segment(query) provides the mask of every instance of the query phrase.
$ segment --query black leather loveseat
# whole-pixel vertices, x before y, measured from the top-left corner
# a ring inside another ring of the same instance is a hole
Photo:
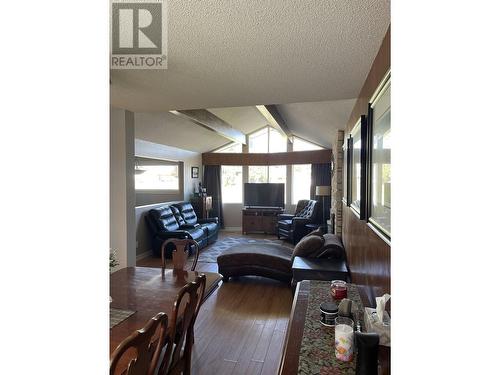
[[[156,208],[150,210],[146,216],[146,220],[152,236],[152,241],[153,251],[156,256],[161,256],[160,252],[162,243],[167,239],[174,238],[187,238],[192,239],[198,242],[200,249],[216,241],[218,236],[219,227],[218,218],[198,219],[193,207],[190,202],[181,202]],[[166,256],[170,258],[173,247],[167,249]]]

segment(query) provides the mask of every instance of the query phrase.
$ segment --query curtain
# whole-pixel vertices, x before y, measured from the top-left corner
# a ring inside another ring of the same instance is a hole
[[[326,221],[330,215],[331,201],[331,197],[327,196],[316,196],[315,192],[316,190],[316,186],[331,186],[331,167],[330,163],[324,163],[320,164],[311,164],[311,183],[310,198],[319,201],[322,205],[324,201],[325,207],[321,206],[320,209],[319,214],[322,219],[320,223],[326,223]]]
[[[219,223],[221,228],[223,228],[224,224],[222,208],[221,178],[221,165],[204,165],[203,181],[203,185],[207,190],[207,195],[212,196],[212,211],[211,216],[215,216],[219,218]]]

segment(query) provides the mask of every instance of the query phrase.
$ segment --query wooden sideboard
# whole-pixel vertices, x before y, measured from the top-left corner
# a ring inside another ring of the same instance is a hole
[[[191,198],[191,204],[192,204],[196,214],[200,219],[205,219],[209,217],[210,210],[212,209],[212,197],[210,196],[196,196]]]
[[[278,215],[283,213],[285,211],[281,208],[254,208],[256,207],[248,208],[246,207],[242,209],[242,233],[244,234],[258,232],[262,232],[268,234],[276,234],[277,229]]]

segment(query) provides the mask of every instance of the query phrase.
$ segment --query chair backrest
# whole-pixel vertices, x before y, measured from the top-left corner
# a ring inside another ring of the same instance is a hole
[[[168,334],[168,319],[166,314],[161,312],[149,321],[145,327],[134,332],[121,343],[111,355],[110,366],[110,375],[126,374],[127,375],[152,375],[159,361],[162,348]],[[128,366],[124,374],[122,371],[116,372],[116,368],[123,356],[127,352],[134,353],[134,357],[129,360]]]
[[[189,239],[168,239],[163,242],[161,248],[162,266],[162,270],[165,270],[166,266],[166,261],[165,252],[169,244],[173,244],[175,248],[172,252],[172,256],[173,268],[177,270],[184,270],[186,265],[190,250],[193,246],[195,252],[194,257],[191,268],[191,271],[194,271],[196,267],[199,255],[199,244],[195,240]]]
[[[300,215],[299,214],[304,208],[308,203],[311,200],[304,199],[306,200],[299,200],[297,203],[296,209],[294,215],[296,216]]]
[[[162,207],[151,209],[148,214],[148,221],[150,228],[154,231],[153,236],[160,231],[174,231],[179,229],[179,224],[176,219],[173,211],[170,206],[162,206]]]
[[[173,307],[171,318],[171,323],[169,337],[174,339],[167,341],[167,347],[159,368],[158,375],[171,375],[190,372],[192,347],[194,340],[194,325],[201,305],[206,283],[206,276],[203,274],[197,277],[195,281],[185,285],[179,293]]]
[[[193,225],[197,223],[198,219],[194,209],[191,203],[189,202],[183,202],[179,203],[175,203],[174,205],[180,212],[180,214],[186,223],[186,224],[190,224]]]
[[[305,218],[310,219],[316,219],[317,211],[317,201],[313,200],[304,200],[298,202],[297,207],[296,216]],[[299,212],[299,203],[303,203],[301,205],[301,209]]]

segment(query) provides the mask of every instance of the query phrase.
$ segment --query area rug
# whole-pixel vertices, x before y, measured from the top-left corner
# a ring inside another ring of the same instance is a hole
[[[235,246],[245,244],[276,244],[286,246],[292,248],[294,246],[284,240],[272,239],[258,239],[241,235],[243,236],[232,236],[223,238],[219,240],[215,243],[209,247],[201,251],[199,257],[198,262],[211,263],[217,263],[217,257]]]

